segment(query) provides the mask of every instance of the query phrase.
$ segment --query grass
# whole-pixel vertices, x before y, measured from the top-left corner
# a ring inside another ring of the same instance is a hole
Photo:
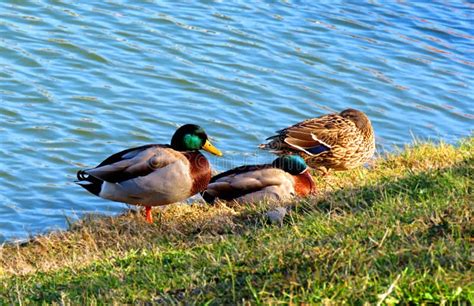
[[[374,161],[368,170],[363,168],[318,179],[320,194],[315,197],[288,204],[291,209],[282,226],[269,224],[263,214],[271,207],[263,202],[240,207],[229,207],[223,204],[208,206],[198,203],[191,205],[173,205],[155,215],[155,224],[145,224],[142,216],[131,213],[115,218],[91,217],[71,226],[71,230],[42,236],[22,245],[5,245],[0,250],[0,298],[3,304],[41,303],[80,304],[138,303],[143,302],[200,304],[249,303],[253,304],[304,303],[338,304],[344,302],[357,303],[446,303],[472,304],[474,299],[472,243],[473,239],[474,138],[468,138],[457,147],[445,144],[418,144]]]

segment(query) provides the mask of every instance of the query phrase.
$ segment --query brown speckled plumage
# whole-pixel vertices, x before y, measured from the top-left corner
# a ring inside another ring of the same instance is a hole
[[[260,146],[260,148],[270,150],[278,155],[289,154],[298,154],[305,159],[306,163],[312,168],[324,171],[331,169],[340,171],[354,168],[363,164],[369,160],[373,155],[375,151],[375,142],[373,129],[369,118],[362,112],[352,109],[346,109],[340,113],[330,114],[322,116],[317,118],[309,119],[279,131],[277,135],[268,138],[269,142]]]

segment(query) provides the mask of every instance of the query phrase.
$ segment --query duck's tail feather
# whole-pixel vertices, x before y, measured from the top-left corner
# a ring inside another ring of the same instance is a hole
[[[87,170],[79,170],[76,175],[77,177],[77,181],[75,182],[88,181],[89,177],[90,177],[88,173],[87,175]]]
[[[261,144],[258,146],[259,149],[266,150],[270,151],[271,153],[278,154],[284,154],[288,149],[288,147],[278,142],[271,142],[267,143]]]
[[[100,193],[102,188],[103,181],[97,178],[92,176],[87,173],[87,170],[79,170],[77,173],[77,181],[74,182],[96,196],[99,196]]]

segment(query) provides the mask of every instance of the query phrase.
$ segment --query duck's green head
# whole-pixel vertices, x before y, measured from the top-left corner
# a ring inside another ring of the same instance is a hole
[[[298,155],[285,155],[280,157],[279,157],[273,161],[272,165],[277,168],[281,169],[293,175],[297,175],[302,173],[306,171],[308,167],[303,158]]]
[[[192,124],[186,124],[177,129],[173,136],[171,140],[171,147],[178,151],[193,151],[203,149],[213,154],[218,156],[222,156],[221,151],[214,147],[209,140],[207,135],[202,127]]]

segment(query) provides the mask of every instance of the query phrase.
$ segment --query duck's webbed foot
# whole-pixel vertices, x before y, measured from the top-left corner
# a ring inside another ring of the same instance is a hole
[[[146,222],[150,223],[151,224],[153,223],[152,212],[151,213],[152,208],[149,206],[145,206],[145,210]]]

